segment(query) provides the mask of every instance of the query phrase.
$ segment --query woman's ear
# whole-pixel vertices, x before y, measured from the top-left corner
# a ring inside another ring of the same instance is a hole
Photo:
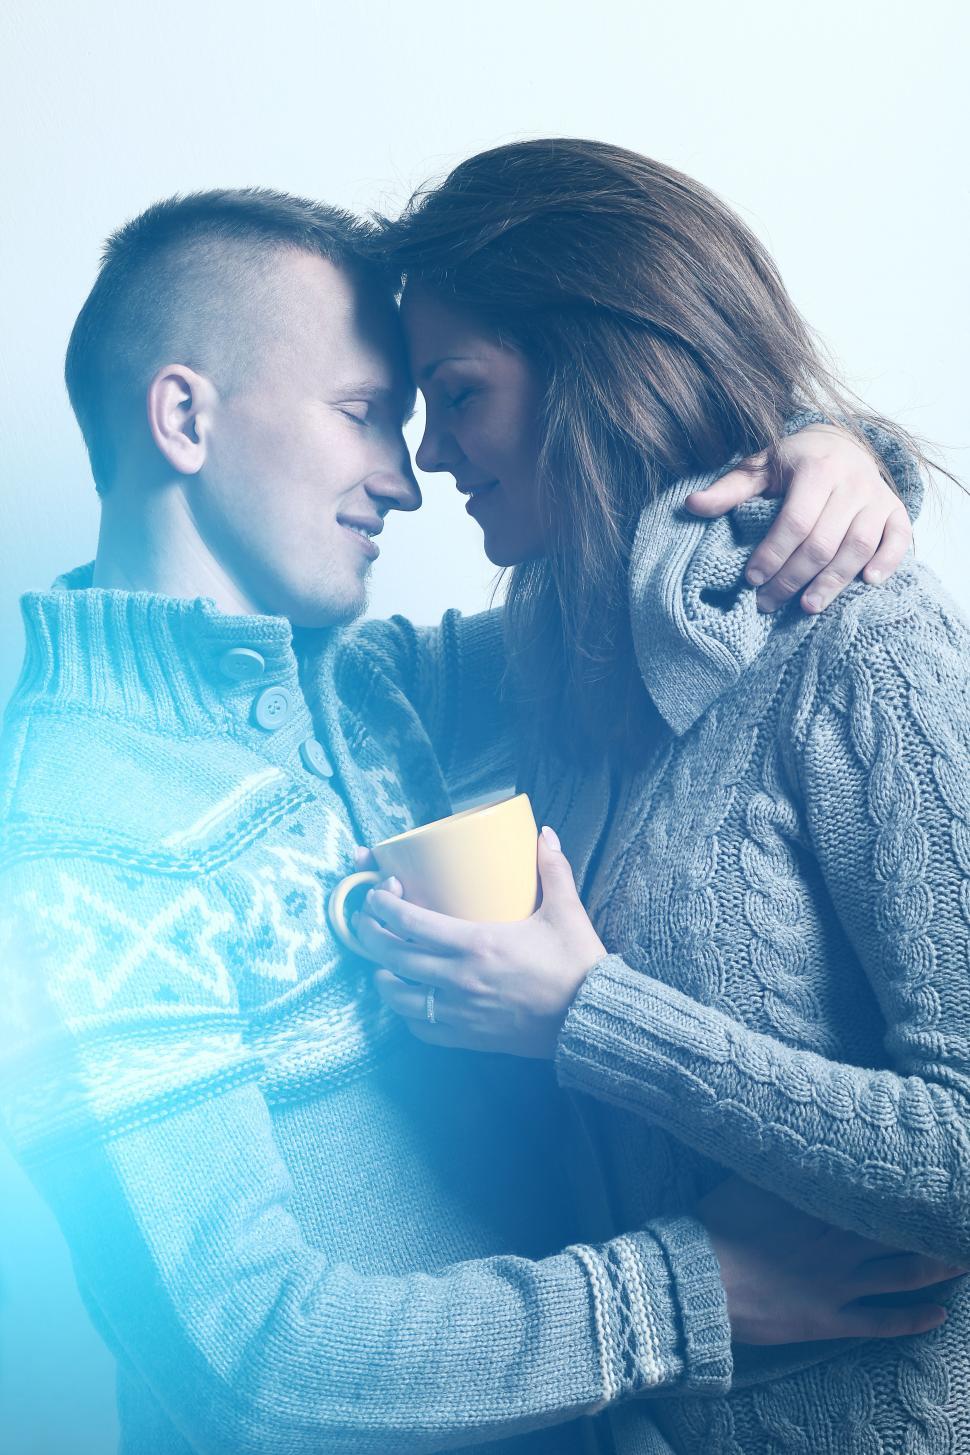
[[[172,364],[163,366],[154,375],[148,387],[146,398],[147,418],[154,443],[170,467],[179,474],[188,475],[198,474],[205,462],[208,436],[218,395],[210,380],[184,365]]]

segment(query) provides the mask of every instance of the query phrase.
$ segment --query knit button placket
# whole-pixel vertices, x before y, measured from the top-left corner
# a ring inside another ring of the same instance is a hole
[[[257,698],[254,707],[254,718],[257,725],[265,731],[275,731],[290,720],[294,712],[293,694],[282,686],[267,687]]]
[[[265,670],[265,659],[257,650],[244,647],[234,647],[224,652],[219,661],[219,667],[222,674],[230,680],[240,682],[253,681],[262,676]]]
[[[306,770],[315,776],[322,778],[330,778],[333,774],[333,768],[323,747],[315,738],[309,738],[300,744],[300,756]]]

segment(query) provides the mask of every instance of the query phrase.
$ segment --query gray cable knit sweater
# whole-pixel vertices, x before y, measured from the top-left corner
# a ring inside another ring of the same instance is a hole
[[[891,1244],[967,1262],[970,1251],[970,632],[929,572],[910,562],[882,589],[852,588],[821,618],[806,617],[796,605],[764,618],[742,579],[743,564],[772,507],[760,502],[708,525],[681,510],[690,481],[646,509],[630,572],[631,602],[640,670],[658,713],[652,756],[640,773],[611,779],[607,766],[581,775],[546,757],[523,775],[541,820],[557,825],[609,957],[590,973],[566,1021],[558,1051],[558,1077],[576,1096],[577,1147],[594,1155],[609,1193],[589,1207],[591,1229],[681,1211],[730,1168],[812,1213]],[[918,1455],[970,1452],[970,1290],[962,1283],[948,1290],[949,1322],[922,1338],[744,1352],[737,1388],[726,1398],[661,1400],[656,1418],[680,1455]],[[622,1448],[635,1439],[635,1416],[620,1410],[613,1421]]]

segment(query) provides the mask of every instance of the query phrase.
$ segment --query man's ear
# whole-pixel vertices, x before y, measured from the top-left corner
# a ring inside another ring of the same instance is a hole
[[[205,463],[208,437],[218,396],[210,380],[184,365],[172,364],[159,368],[149,384],[146,397],[147,418],[154,443],[170,467],[179,474],[190,475],[199,473]]]

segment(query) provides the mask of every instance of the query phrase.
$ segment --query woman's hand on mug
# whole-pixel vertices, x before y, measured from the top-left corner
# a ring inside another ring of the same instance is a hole
[[[719,1262],[733,1338],[738,1343],[772,1345],[841,1338],[899,1337],[928,1331],[945,1321],[946,1313],[931,1286],[966,1273],[963,1268],[929,1256],[898,1251],[827,1224],[733,1175],[701,1199],[693,1211],[706,1227]],[[874,1297],[884,1300],[877,1305],[859,1301]],[[924,1288],[928,1293],[914,1301],[913,1293]]]
[[[537,846],[543,903],[529,919],[507,923],[475,923],[437,914],[404,901],[395,880],[370,891],[353,926],[362,944],[381,966],[374,979],[384,1003],[405,1019],[414,1035],[433,1044],[551,1059],[569,1007],[588,971],[607,954],[578,897],[570,866],[553,831],[544,827]],[[433,1022],[429,1017],[429,993],[433,990]]]
[[[876,585],[895,571],[912,543],[912,528],[904,505],[883,478],[872,455],[848,432],[836,426],[811,425],[784,439],[770,460],[767,452],[751,457],[705,490],[694,492],[685,503],[693,513],[709,517],[721,516],[753,496],[784,494],[784,501],[775,521],[747,564],[747,579],[758,588],[758,606],[771,612],[804,588],[802,607],[812,613],[821,611],[861,572],[865,582]]]

